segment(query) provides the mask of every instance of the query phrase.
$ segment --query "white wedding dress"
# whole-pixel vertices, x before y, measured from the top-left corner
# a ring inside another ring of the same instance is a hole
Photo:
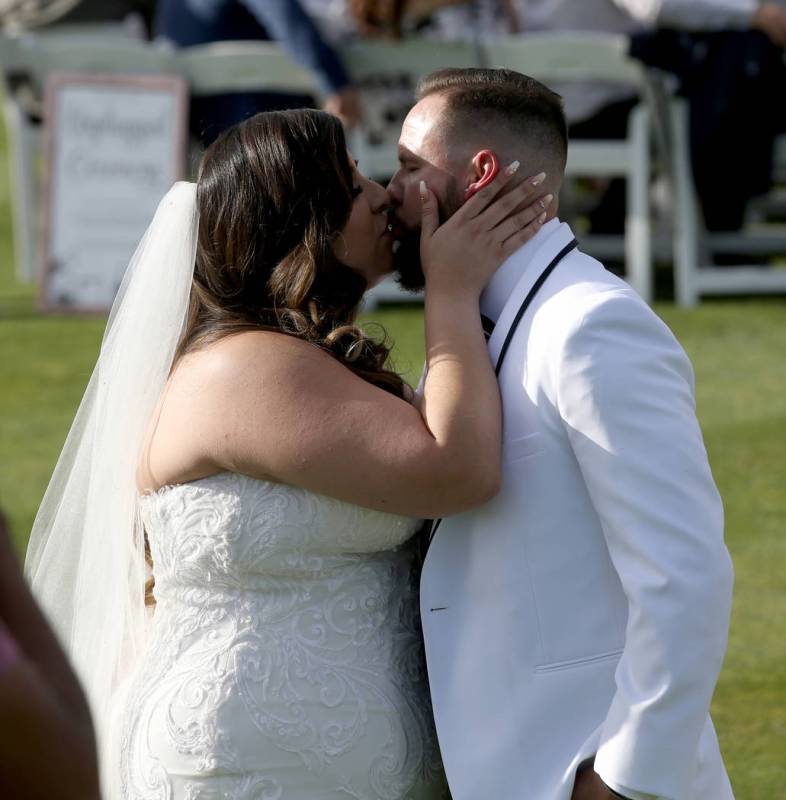
[[[412,547],[402,547],[418,526],[416,520],[377,512],[295,488],[231,473],[222,473],[190,483],[168,487],[141,497],[142,513],[154,560],[156,605],[149,642],[142,664],[129,686],[117,724],[119,766],[124,800],[432,800],[447,796],[428,696],[419,624]]]

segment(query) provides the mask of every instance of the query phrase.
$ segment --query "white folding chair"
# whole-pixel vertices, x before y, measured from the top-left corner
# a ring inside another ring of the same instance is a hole
[[[624,245],[627,279],[647,302],[653,301],[652,241],[649,193],[651,170],[651,133],[653,118],[651,80],[643,65],[627,56],[628,42],[626,37],[606,34],[570,33],[534,33],[484,43],[485,60],[489,67],[514,69],[542,81],[548,85],[592,82],[628,87],[641,98],[630,116],[626,138],[621,140],[572,140],[569,144],[566,174],[570,176],[625,177],[627,190]],[[589,252],[602,257],[609,254],[609,237],[582,237],[582,246]]]
[[[672,104],[670,137],[672,180],[674,188],[675,218],[675,291],[677,304],[688,307],[696,305],[702,295],[755,294],[786,294],[786,268],[742,264],[718,267],[712,263],[711,254],[715,251],[745,255],[786,255],[786,226],[773,226],[727,234],[708,234],[704,228],[691,171],[687,104],[682,100]],[[786,175],[786,138],[782,137],[776,144],[775,172],[782,180]]]
[[[205,95],[223,93],[268,91],[319,96],[319,90],[311,74],[292,60],[278,45],[269,42],[253,41],[232,41],[193,46],[178,51],[173,63],[177,72],[188,81],[191,95]]]

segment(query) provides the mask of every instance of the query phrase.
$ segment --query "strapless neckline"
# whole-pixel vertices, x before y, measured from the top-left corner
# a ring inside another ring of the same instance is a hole
[[[156,604],[148,648],[130,686],[118,726],[123,799],[223,797],[245,800],[442,800],[446,790],[430,708],[418,612],[418,571],[412,539],[419,520],[366,508],[291,486],[224,471],[189,483],[167,485],[140,495],[140,511],[149,539],[154,567]]]

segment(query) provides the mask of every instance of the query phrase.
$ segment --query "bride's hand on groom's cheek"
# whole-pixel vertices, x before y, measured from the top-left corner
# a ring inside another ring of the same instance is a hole
[[[476,193],[454,214],[440,226],[437,199],[425,184],[421,182],[421,197],[423,204],[421,235],[421,256],[428,287],[443,286],[447,290],[456,289],[482,291],[492,275],[507,258],[538,233],[545,222],[554,196],[542,193],[541,186],[545,178],[544,174],[527,178],[507,190],[518,167],[517,161],[499,172],[492,182]]]

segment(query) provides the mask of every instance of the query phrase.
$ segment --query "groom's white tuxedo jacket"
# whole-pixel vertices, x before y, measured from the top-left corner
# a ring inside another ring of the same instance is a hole
[[[729,800],[732,796],[708,710],[726,646],[732,583],[731,564],[723,540],[723,513],[695,415],[693,376],[689,361],[670,331],[627,285],[576,249],[559,264],[538,293],[513,338],[500,375],[504,411],[503,484],[500,494],[484,507],[443,520],[435,535],[423,566],[421,610],[433,703],[441,749],[454,800],[570,800],[577,765],[594,754],[596,771],[616,791],[671,800]],[[482,300],[498,318],[488,346],[494,362],[523,298],[547,264],[574,237],[568,226],[554,220],[500,269]]]

